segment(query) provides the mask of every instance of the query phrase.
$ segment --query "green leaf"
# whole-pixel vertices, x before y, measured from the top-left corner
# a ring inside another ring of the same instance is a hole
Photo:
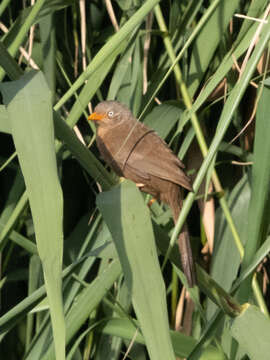
[[[125,280],[131,295],[133,304],[148,351],[151,359],[175,359],[170,337],[169,330],[168,318],[164,283],[162,278],[156,250],[153,231],[149,211],[145,205],[143,198],[135,184],[129,181],[124,181],[119,186],[108,192],[104,192],[98,195],[97,204],[108,226],[114,240],[125,276]]]
[[[57,171],[54,140],[51,95],[45,80],[41,72],[30,72],[17,81],[2,84],[1,89],[8,113],[14,141],[25,182],[31,208],[35,230],[38,252],[42,262],[47,293],[49,300],[55,344],[56,359],[65,359],[65,327],[62,300],[62,268],[63,234],[62,228],[63,216],[63,199]]]
[[[183,110],[176,106],[172,105],[168,103],[164,103],[156,107],[146,116],[144,120],[144,124],[155,130],[161,138],[165,139],[176,123],[180,118],[182,114]]]
[[[144,344],[145,340],[140,333],[136,333],[136,329],[134,325],[130,320],[122,318],[114,318],[99,326],[99,330],[103,333],[118,336],[124,339],[130,340],[134,340],[139,343]],[[170,334],[175,352],[176,356],[187,358],[194,347],[197,340],[180,332],[174,331],[170,331]],[[204,348],[200,354],[199,360],[225,360],[226,358],[222,351],[210,345]]]
[[[247,239],[243,261],[242,272],[249,266],[254,254],[265,240],[269,226],[270,204],[270,190],[269,186],[270,178],[270,164],[269,160],[270,152],[270,145],[269,141],[265,141],[270,135],[270,124],[268,120],[268,117],[270,109],[270,90],[266,85],[263,89],[257,110],[254,149],[254,161],[252,169],[252,189],[250,203],[248,212]],[[248,278],[242,286],[240,296],[241,301],[247,301],[250,293],[250,282],[251,278]]]
[[[107,95],[107,99],[110,100],[115,100],[116,97],[119,90],[121,86],[126,86],[126,74],[128,69],[131,65],[130,62],[130,58],[134,50],[135,44],[136,43],[131,43],[130,45],[120,59],[113,74],[112,80],[111,81],[109,90]]]
[[[6,133],[11,133],[10,125],[8,121],[8,114],[6,109],[4,105],[0,105],[0,131]]]
[[[270,346],[269,336],[270,332],[270,320],[255,306],[247,304],[245,310],[238,316],[232,321],[231,329],[231,333],[233,337],[237,340],[239,344],[245,351],[251,360],[269,360]]]
[[[52,93],[54,99],[56,78],[55,74],[56,56],[55,57],[56,49],[56,38],[55,40],[56,25],[54,19],[54,14],[50,14],[40,20],[39,24],[41,40],[43,60],[43,69],[46,80]]]
[[[212,259],[211,270],[211,277],[228,292],[231,288],[232,284],[237,275],[241,260],[239,252],[231,235],[231,232],[223,214],[222,213],[220,208],[216,215],[215,234],[215,245]],[[228,199],[228,204],[239,234],[240,238],[244,239],[246,235],[247,220],[248,206],[250,198],[250,187],[247,175],[240,180],[232,191]],[[210,319],[217,307],[210,301],[208,301],[207,314],[208,319]],[[230,260],[230,264],[228,267],[228,257]]]

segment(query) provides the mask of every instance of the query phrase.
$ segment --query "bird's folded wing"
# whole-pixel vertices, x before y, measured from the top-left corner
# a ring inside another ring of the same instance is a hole
[[[192,187],[190,179],[182,169],[184,169],[184,165],[172,152],[165,142],[154,133],[150,133],[141,140],[132,151],[127,161],[127,166],[140,173],[140,176],[147,178],[152,175],[175,183],[191,191]]]

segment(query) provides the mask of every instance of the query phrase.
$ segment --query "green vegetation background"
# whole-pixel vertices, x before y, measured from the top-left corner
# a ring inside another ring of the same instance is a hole
[[[173,359],[177,357],[192,359],[268,359],[270,351],[269,288],[269,233],[270,127],[269,123],[270,95],[268,74],[269,4],[265,1],[188,1],[128,0],[102,1],[48,0],[26,1],[2,0],[0,7],[0,140],[1,195],[0,200],[0,298],[0,356],[12,359],[123,359]],[[156,202],[149,210],[149,197],[144,195],[129,181],[122,182],[102,163],[95,145],[95,127],[86,120],[96,103],[105,99],[115,99],[126,104],[139,119],[157,131],[185,163],[193,181],[194,192],[188,193],[177,226],[173,226],[170,209]],[[186,218],[190,229],[198,276],[198,286],[185,292],[186,281],[181,269],[178,252],[174,242]]]

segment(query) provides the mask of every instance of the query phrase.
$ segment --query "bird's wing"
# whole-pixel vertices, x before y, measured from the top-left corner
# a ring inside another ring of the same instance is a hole
[[[152,175],[175,183],[189,190],[192,190],[191,180],[185,173],[183,170],[185,167],[178,157],[176,157],[167,145],[156,133],[150,132],[139,142],[137,144],[130,154],[126,162],[126,166],[138,172],[140,175],[146,179]]]

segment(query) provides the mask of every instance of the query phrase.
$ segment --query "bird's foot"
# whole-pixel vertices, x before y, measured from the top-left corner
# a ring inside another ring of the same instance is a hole
[[[148,207],[150,208],[155,201],[157,201],[157,199],[155,198],[153,198],[149,200],[147,204]]]

